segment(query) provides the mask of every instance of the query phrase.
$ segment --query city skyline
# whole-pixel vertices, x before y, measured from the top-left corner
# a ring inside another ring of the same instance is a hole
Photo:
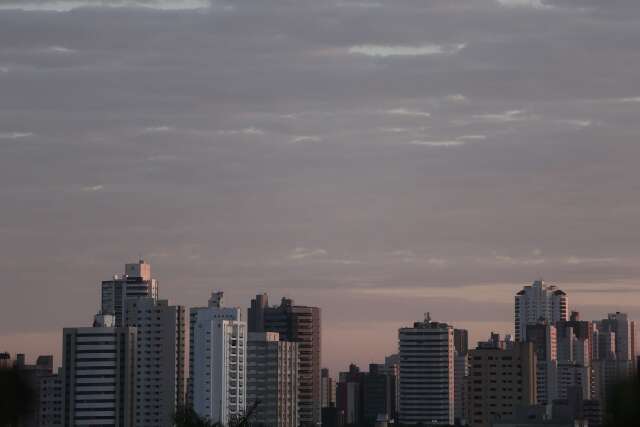
[[[520,332],[514,337],[493,332],[473,349],[468,346],[468,331],[433,319],[429,311],[411,326],[400,325],[397,330],[397,353],[384,355],[384,363],[370,363],[367,373],[351,362],[348,371],[337,372],[337,381],[329,380],[329,373],[322,362],[322,308],[297,304],[284,296],[279,305],[269,305],[267,293],[256,294],[244,317],[241,307],[225,307],[222,291],[212,291],[206,307],[189,307],[188,349],[186,345],[186,308],[161,299],[157,280],[148,261],[125,264],[124,274],[100,283],[100,307],[91,326],[63,327],[63,362],[55,375],[52,355],[39,355],[35,365],[28,364],[24,354],[0,353],[0,368],[14,367],[35,394],[36,403],[29,412],[29,426],[89,425],[142,426],[172,425],[176,408],[188,408],[198,417],[232,426],[240,416],[255,417],[254,421],[285,426],[315,426],[372,425],[393,420],[401,425],[471,425],[475,427],[497,426],[512,419],[573,421],[597,427],[607,420],[616,382],[636,376],[639,364],[636,323],[626,313],[610,312],[605,319],[584,320],[571,306],[568,293],[539,279],[514,293],[514,327]],[[185,376],[187,352],[189,377]]]
[[[640,89],[637,83],[640,8],[637,0],[598,2],[591,0],[326,0],[179,1],[175,0],[0,0],[0,289],[0,342],[10,353],[55,354],[59,364],[61,327],[88,325],[98,308],[99,283],[119,273],[121,263],[140,254],[153,264],[161,298],[186,307],[203,306],[211,291],[224,289],[228,304],[245,308],[257,293],[267,292],[275,302],[284,297],[323,309],[323,364],[336,372],[353,362],[364,367],[395,351],[397,329],[430,311],[436,319],[469,330],[471,343],[485,339],[490,330],[513,334],[513,292],[541,277],[568,293],[584,319],[600,319],[617,310],[640,320],[640,202],[639,137]]]
[[[331,358],[331,348],[327,349],[326,340],[332,341],[327,335],[323,323],[321,323],[322,345],[322,356],[321,368],[328,368],[331,374],[335,375],[351,363],[362,366],[384,362],[386,357],[397,353],[398,349],[397,330],[406,327],[422,315],[430,317],[432,313],[440,313],[436,306],[434,311],[428,313],[424,311],[416,314],[413,319],[409,316],[406,320],[390,325],[393,331],[391,336],[384,336],[378,329],[374,329],[379,340],[391,339],[391,344],[381,351],[368,353],[365,357],[357,360],[353,357],[344,359]],[[122,283],[128,283],[138,284],[141,279],[153,284],[154,298],[146,298],[154,301],[159,298],[165,304],[169,302],[177,306],[186,307],[187,312],[191,310],[198,310],[205,305],[203,300],[194,306],[188,306],[164,297],[158,278],[152,271],[151,265],[148,261],[140,259],[136,262],[126,264],[123,274],[114,274],[111,280],[95,281],[103,285],[97,286],[101,295],[96,303],[99,314],[105,306],[105,286],[109,287],[118,280]],[[471,331],[468,341],[469,348],[474,348],[475,344],[483,343],[489,335],[494,333],[511,336],[511,340],[517,340],[514,324],[516,317],[502,323],[508,325],[506,329],[487,329],[484,324],[467,326],[467,322],[456,320],[454,316],[447,316],[437,315],[437,319],[447,319],[446,323],[455,327],[457,331]],[[29,343],[25,341],[22,347],[13,348],[6,345],[1,350],[13,354],[26,354],[29,359],[45,354],[51,354],[54,358],[54,366],[61,366],[62,347],[60,343],[60,336],[56,336],[53,346],[46,342],[35,343],[38,350],[24,350],[29,348]],[[548,284],[540,279],[536,279],[529,284],[513,289],[510,294],[513,303],[517,307],[524,289],[538,288],[549,289],[555,292],[560,291],[566,299],[566,294],[555,285]],[[563,309],[567,314],[575,312],[585,319],[595,320],[607,316],[615,318],[620,312],[614,306],[603,312],[590,317],[572,302],[564,304]],[[249,303],[230,303],[224,304],[232,311],[238,309],[242,320],[245,324],[249,324],[248,330],[251,331],[250,309],[254,306],[256,295],[252,295]],[[210,305],[213,298],[222,298],[223,290],[212,290],[208,300]],[[256,296],[265,298],[263,303],[272,310],[278,308],[278,304],[271,306],[268,302],[268,294],[260,293]],[[282,301],[276,300],[280,304],[296,302],[283,296]],[[75,327],[79,325],[89,328],[92,321],[78,323]],[[131,302],[138,298],[144,301],[145,293],[134,296]],[[60,325],[59,330],[71,327],[70,325]],[[525,325],[531,325],[536,322],[531,319]],[[144,271],[143,277],[137,277],[141,270]],[[540,318],[553,324],[558,320],[547,320]],[[185,357],[188,358],[189,349],[185,349]],[[107,294],[107,301],[111,301],[111,294]],[[354,346],[360,343],[352,338]],[[134,276],[127,276],[127,272],[133,272]],[[634,316],[629,316],[629,320],[634,320]],[[86,317],[93,319],[94,315]],[[634,347],[639,344],[634,342]],[[229,299],[225,295],[225,301]]]

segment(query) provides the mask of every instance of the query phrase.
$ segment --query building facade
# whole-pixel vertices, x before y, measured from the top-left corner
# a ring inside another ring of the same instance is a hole
[[[514,415],[516,408],[523,405],[532,405],[536,403],[536,356],[533,343],[515,343],[511,348],[507,349],[485,345],[469,352],[469,373],[466,386],[467,390],[466,419],[469,424],[474,427],[491,427],[495,421]]]
[[[151,266],[142,259],[137,263],[125,264],[125,272],[123,276],[115,275],[112,280],[103,281],[101,288],[101,312],[104,314],[112,314],[115,318],[115,327],[124,326],[125,312],[127,300],[131,298],[150,297],[154,299],[158,299],[158,284],[156,280],[151,277]]]
[[[558,374],[557,370],[558,366],[557,353],[557,335],[555,326],[543,322],[541,323],[527,325],[526,329],[527,333],[527,342],[533,343],[537,358],[537,367],[536,371],[537,381],[537,404],[549,404],[558,398]]]
[[[241,318],[241,309],[236,307],[232,308],[222,307],[223,292],[217,292],[212,294],[207,307],[191,308],[190,313],[190,333],[189,366],[190,376],[189,387],[190,403],[197,414],[213,422],[217,422],[227,425],[229,421],[244,415],[246,407],[246,361],[247,325]]]
[[[58,427],[62,426],[63,401],[63,385],[61,371],[57,372],[59,373],[43,376],[40,380],[38,416],[39,422],[38,427]]]
[[[464,329],[454,329],[454,348],[455,352],[454,359],[454,418],[457,423],[462,424],[466,416],[465,406],[466,400],[465,379],[468,374],[468,331]]]
[[[424,322],[415,322],[413,326],[399,329],[400,379],[400,394],[399,423],[404,424],[449,425],[454,423],[454,356],[453,327],[443,323],[432,322],[428,315]]]
[[[63,332],[63,408],[62,425],[66,427],[77,426],[100,426],[131,427],[135,426],[134,413],[134,389],[136,346],[136,329],[129,327],[114,327],[115,321],[111,315],[97,315],[93,327],[65,328]]]
[[[336,402],[336,387],[335,380],[331,377],[329,373],[329,369],[323,368],[321,371],[321,405],[323,408],[328,407],[335,406]]]
[[[365,373],[362,378],[362,419],[365,425],[375,425],[377,419],[380,417],[393,420],[396,414],[395,395],[396,384],[398,380],[398,371],[392,367],[388,368],[383,364],[369,364],[369,372]]]
[[[156,300],[150,297],[140,297],[127,299],[126,326],[135,327],[137,331],[137,346],[135,386],[136,390],[135,403],[135,425],[141,427],[173,427],[173,415],[178,407],[184,406],[185,388],[185,310],[183,306],[169,306],[167,300]]]
[[[280,341],[278,333],[270,332],[253,332],[248,334],[247,351],[247,407],[256,406],[251,419],[253,423],[267,427],[298,427],[298,367],[299,363],[298,342]]]
[[[554,324],[559,321],[565,321],[569,320],[569,304],[567,295],[555,286],[546,284],[541,280],[535,280],[531,286],[526,286],[515,295],[515,340],[523,342],[527,340],[526,331],[527,325],[544,321],[550,324]]]
[[[321,420],[321,310],[317,307],[301,306],[295,305],[293,300],[286,298],[282,298],[280,306],[268,306],[268,299],[266,293],[258,296],[250,303],[249,316],[251,328],[249,332],[278,332],[281,340],[286,341],[298,342],[300,359],[299,372],[298,412],[300,425],[319,425]]]
[[[633,375],[636,369],[635,334],[635,323],[629,320],[627,314],[618,312],[608,314],[607,318],[594,322],[594,326],[592,338],[593,351],[592,370],[592,396],[601,402],[603,408],[606,408],[606,403],[608,399],[608,392],[612,385]]]

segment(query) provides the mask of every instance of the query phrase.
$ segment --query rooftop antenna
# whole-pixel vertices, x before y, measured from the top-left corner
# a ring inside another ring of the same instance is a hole
[[[431,321],[431,319],[430,312],[427,312],[424,314],[425,318],[424,316],[425,320],[425,323],[430,323]]]

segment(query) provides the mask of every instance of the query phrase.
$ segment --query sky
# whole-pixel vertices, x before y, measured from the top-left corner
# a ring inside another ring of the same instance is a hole
[[[299,304],[322,307],[323,364],[335,372],[355,363],[380,362],[397,347],[397,329],[422,319],[424,315],[470,330],[472,341],[486,338],[490,332],[513,333],[513,294],[540,276],[568,292],[570,305],[588,319],[604,318],[608,312],[623,311],[640,320],[640,166],[640,49],[640,3],[636,0],[214,0],[20,0],[0,0],[0,351],[60,355],[62,327],[88,326],[99,306],[99,282],[123,271],[125,263],[145,258],[159,282],[160,297],[188,307],[205,305],[212,290],[224,290],[227,304],[246,307],[255,293],[267,292],[273,304],[286,295]]]

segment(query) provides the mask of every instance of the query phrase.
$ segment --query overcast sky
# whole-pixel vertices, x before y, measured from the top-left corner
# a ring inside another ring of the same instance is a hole
[[[566,290],[573,308],[594,319],[620,309],[640,319],[640,166],[640,2],[636,0],[228,0],[137,0],[0,0],[0,351],[60,354],[62,326],[88,326],[99,305],[99,284],[142,255],[151,265],[163,298],[185,306],[205,305],[211,290],[224,289],[227,303],[246,307],[257,292],[268,292],[272,303],[287,295],[300,304],[323,307],[323,364],[337,371],[353,361],[365,365],[395,351],[398,327],[408,325],[430,311],[434,319],[470,329],[473,340],[484,339],[491,330],[511,333],[514,292],[540,276]]]

